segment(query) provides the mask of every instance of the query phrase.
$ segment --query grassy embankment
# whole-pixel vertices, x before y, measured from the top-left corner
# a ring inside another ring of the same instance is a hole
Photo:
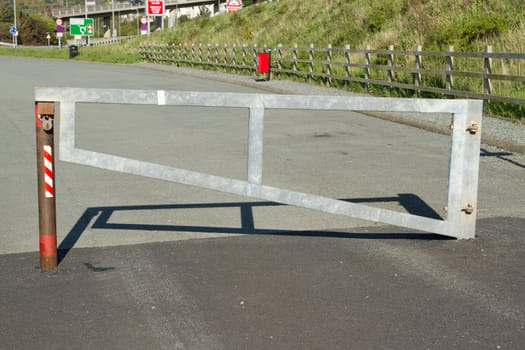
[[[137,52],[137,42],[129,42],[103,46],[81,47],[79,51],[81,53],[73,59],[77,60],[102,62],[127,64],[140,62],[141,60]],[[69,59],[69,50],[67,46],[59,49],[55,47],[51,48],[36,48],[18,47],[16,48],[0,46],[0,55],[23,56],[27,57],[61,59]]]
[[[312,43],[317,47],[325,47],[330,44],[335,47],[342,47],[348,44],[353,48],[363,48],[367,45],[375,49],[383,49],[391,45],[400,50],[414,50],[419,43],[425,51],[444,51],[453,44],[455,51],[482,52],[486,45],[493,45],[493,52],[506,52],[521,53],[525,51],[525,2],[512,0],[342,0],[310,0],[306,1],[288,0],[279,0],[250,7],[238,12],[211,17],[203,17],[180,23],[172,30],[167,30],[116,45],[81,48],[81,55],[74,59],[122,63],[132,63],[141,61],[136,49],[141,42],[233,45],[253,44],[273,46],[280,44],[287,46],[297,44],[304,47]],[[20,54],[37,57],[68,58],[67,49],[16,49],[0,47],[0,54]],[[521,120],[525,119],[525,107],[498,103],[487,106],[489,112]],[[525,98],[525,84],[498,82],[494,88],[499,93],[509,96]],[[525,67],[510,61],[501,60],[494,65],[495,73],[513,74],[520,75]],[[468,78],[456,79],[455,88],[478,90],[479,82]],[[455,65],[458,70],[471,68],[469,60],[457,59]],[[381,95],[389,92],[384,89],[375,87],[368,92]],[[410,92],[394,91],[399,96],[410,95]],[[435,81],[436,87],[443,83],[440,77]]]

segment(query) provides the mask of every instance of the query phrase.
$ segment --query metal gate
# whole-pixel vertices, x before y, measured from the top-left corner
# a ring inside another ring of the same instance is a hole
[[[38,105],[46,102],[59,102],[59,160],[125,173],[138,175],[271,201],[377,222],[435,233],[462,239],[474,238],[475,234],[482,111],[482,101],[462,100],[410,99],[369,97],[314,96],[262,94],[188,92],[182,91],[63,88],[35,88],[37,123],[53,119],[54,115],[38,112]],[[434,112],[449,113],[453,115],[452,134],[449,163],[447,215],[445,220],[424,217],[290,190],[264,185],[262,175],[264,115],[266,109],[321,110],[400,112]],[[243,108],[249,108],[247,172],[247,180],[238,180],[82,149],[75,147],[75,103],[99,103]],[[52,129],[40,132],[51,133]]]

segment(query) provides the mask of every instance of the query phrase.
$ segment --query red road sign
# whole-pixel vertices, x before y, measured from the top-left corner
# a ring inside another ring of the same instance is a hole
[[[164,3],[165,5],[164,0],[147,0],[147,7],[146,5],[147,11],[147,15],[150,16],[163,16],[164,14],[164,7],[165,9]]]
[[[227,5],[226,3],[227,12],[230,12],[240,10],[242,7],[242,0],[228,0]]]
[[[62,23],[63,25],[63,20],[60,18],[56,18],[55,22],[56,24],[56,25],[55,29],[57,33],[61,33],[63,32],[63,28]]]

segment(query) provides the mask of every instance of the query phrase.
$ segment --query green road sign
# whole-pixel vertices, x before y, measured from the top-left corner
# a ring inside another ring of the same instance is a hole
[[[92,36],[94,35],[94,20],[91,18],[71,18],[70,21],[70,35]]]

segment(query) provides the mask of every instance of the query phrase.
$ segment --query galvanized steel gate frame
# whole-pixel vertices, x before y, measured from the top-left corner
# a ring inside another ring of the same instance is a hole
[[[180,91],[100,89],[37,87],[35,91],[35,102],[59,102],[59,160],[125,173],[153,178],[312,209],[356,218],[445,235],[461,239],[474,238],[476,218],[482,115],[482,101],[466,100],[408,99],[399,98],[328,96],[194,92]],[[316,195],[298,192],[264,185],[262,176],[263,164],[263,139],[265,109],[324,110],[398,112],[430,112],[451,113],[453,118],[449,165],[447,211],[446,219],[442,220],[377,208]],[[246,181],[233,179],[77,148],[75,144],[75,103],[93,103],[216,107],[249,108],[247,176]]]

